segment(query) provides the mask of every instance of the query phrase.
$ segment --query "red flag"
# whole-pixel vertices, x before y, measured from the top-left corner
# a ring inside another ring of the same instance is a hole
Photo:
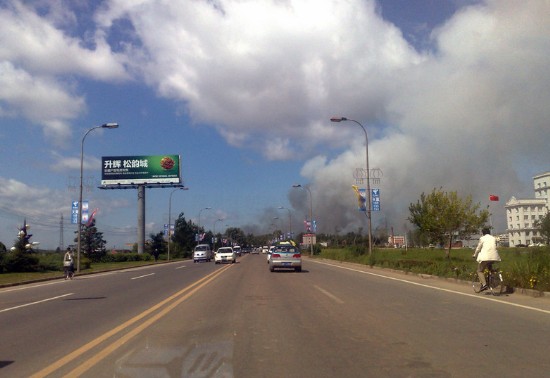
[[[499,201],[499,197],[496,195],[491,194],[490,196],[489,194],[489,200],[492,201]]]
[[[90,227],[92,224],[95,216],[98,210],[98,208],[94,209],[94,210],[90,216],[90,217],[86,225],[88,227]]]

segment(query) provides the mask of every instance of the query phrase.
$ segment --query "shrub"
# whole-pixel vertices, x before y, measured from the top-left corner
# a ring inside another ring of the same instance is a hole
[[[40,270],[38,265],[39,259],[36,254],[32,252],[22,251],[15,251],[11,253],[8,253],[5,259],[5,265],[6,271],[11,272],[35,272]]]

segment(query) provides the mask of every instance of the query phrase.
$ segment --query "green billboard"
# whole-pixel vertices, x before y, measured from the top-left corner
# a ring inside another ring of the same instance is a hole
[[[146,156],[114,156],[102,157],[102,174],[101,185],[135,185],[146,184],[150,185],[159,184],[181,184],[180,155],[148,155]]]

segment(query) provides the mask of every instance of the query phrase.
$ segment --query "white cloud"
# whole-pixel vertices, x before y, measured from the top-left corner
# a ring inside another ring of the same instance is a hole
[[[286,145],[287,153],[295,152],[301,146],[331,140],[335,132],[327,131],[311,136],[311,128],[319,128],[319,117],[327,117],[332,109],[360,110],[373,119],[383,113],[384,100],[388,93],[387,81],[398,71],[423,59],[402,38],[395,27],[382,21],[376,14],[373,3],[369,2],[263,1],[175,2],[160,5],[151,1],[131,2],[114,0],[98,16],[107,26],[124,19],[131,22],[140,40],[127,50],[136,66],[132,69],[142,72],[147,82],[154,86],[162,96],[185,101],[191,114],[197,122],[215,123],[229,129],[223,133],[229,138],[244,133],[261,142],[264,133],[275,133],[293,137],[291,142]],[[325,129],[332,129],[325,118]]]
[[[85,41],[70,35],[60,27],[74,24],[76,16],[66,8],[61,7],[59,2],[40,3],[30,3],[14,0],[0,6],[0,33],[2,37],[0,45],[0,116],[21,116],[40,126],[51,143],[62,145],[70,135],[70,121],[82,114],[86,109],[84,97],[77,94],[78,90],[75,86],[77,76],[102,81],[121,81],[130,78],[124,67],[124,57],[113,53],[109,45],[101,36],[101,32],[97,33],[92,42],[92,48],[84,48]]]
[[[432,33],[434,51],[420,53],[408,45],[397,28],[381,19],[372,1],[313,1],[230,0],[173,2],[114,0],[104,2],[93,18],[96,23],[80,37],[70,29],[79,15],[54,8],[44,17],[29,6],[15,0],[0,9],[0,35],[11,37],[0,43],[0,116],[22,115],[43,127],[47,134],[68,135],[68,123],[86,109],[84,96],[78,94],[77,77],[101,81],[129,79],[130,73],[155,89],[161,96],[184,103],[195,124],[211,124],[233,146],[266,146],[260,150],[268,159],[309,156],[301,174],[310,181],[316,212],[331,232],[334,225],[351,231],[366,221],[354,209],[355,200],[352,193],[353,171],[364,162],[364,137],[354,124],[330,124],[330,115],[346,116],[362,122],[369,131],[370,165],[385,172],[380,184],[385,220],[374,218],[377,222],[402,225],[409,202],[414,202],[421,192],[440,187],[474,195],[475,201],[485,201],[488,194],[517,195],[519,177],[548,170],[550,134],[548,128],[550,91],[550,41],[550,3],[536,0],[519,2],[491,0],[465,8]],[[334,157],[335,148],[349,149]]]

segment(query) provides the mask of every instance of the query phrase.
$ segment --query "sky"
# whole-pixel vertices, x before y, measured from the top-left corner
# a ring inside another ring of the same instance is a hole
[[[311,209],[319,233],[367,232],[365,214],[357,210],[354,173],[365,166],[365,134],[355,122],[330,122],[332,116],[358,121],[368,133],[369,166],[380,180],[370,186],[380,190],[380,210],[372,213],[373,230],[386,229],[401,235],[414,227],[407,221],[409,205],[436,187],[470,197],[483,208],[489,206],[497,233],[506,230],[504,206],[509,198],[534,198],[532,177],[550,170],[550,73],[550,2],[539,0],[345,0],[104,0],[0,0],[0,240],[10,249],[25,219],[33,240],[46,250],[71,244],[77,226],[71,223],[71,202],[78,199],[81,140],[89,128],[116,121],[119,129],[96,129],[84,139],[84,197],[97,212],[96,224],[111,248],[125,248],[137,241],[137,190],[100,190],[101,156],[181,155],[182,181],[189,190],[153,188],[146,190],[146,235],[162,232],[170,214],[172,221],[179,215],[217,233],[234,226],[256,234],[281,230],[304,231],[303,223]],[[500,202],[489,202],[489,194],[499,195]]]

